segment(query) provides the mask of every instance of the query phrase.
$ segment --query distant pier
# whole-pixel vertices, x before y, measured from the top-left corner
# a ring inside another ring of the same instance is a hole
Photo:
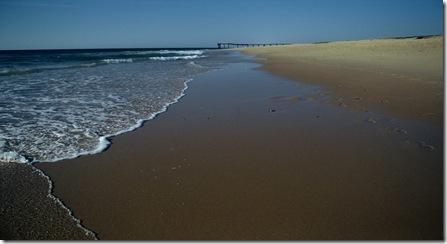
[[[259,44],[250,44],[232,43],[217,43],[217,45],[219,49],[226,48],[231,48],[248,47],[257,47],[274,46],[284,45],[288,45],[290,44],[282,43],[277,43]]]

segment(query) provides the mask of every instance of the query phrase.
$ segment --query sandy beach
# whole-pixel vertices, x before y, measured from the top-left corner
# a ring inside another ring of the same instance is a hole
[[[7,240],[94,240],[95,236],[78,225],[78,223],[70,214],[69,210],[67,209],[48,195],[49,187],[47,177],[42,177],[42,173],[29,164],[15,163],[0,163],[0,177],[2,180],[0,186],[0,213],[1,217],[0,224],[0,239]]]
[[[240,49],[245,53],[266,59],[263,68],[268,71],[297,81],[314,83],[326,85],[333,93],[333,102],[338,105],[362,111],[379,108],[383,111],[400,117],[430,122],[439,125],[443,125],[443,103],[444,99],[443,86],[443,36],[420,37],[337,42],[313,44],[300,44],[284,46]]]
[[[244,53],[267,59],[261,61],[250,59],[233,51],[233,61],[224,69],[193,77],[182,99],[139,129],[114,137],[110,148],[103,153],[50,163],[33,164],[50,177],[54,186],[53,192],[96,237],[102,240],[440,240],[444,239],[443,214],[443,82],[442,37],[422,39],[393,39],[297,45],[243,49]],[[78,235],[73,235],[59,239],[79,239]]]

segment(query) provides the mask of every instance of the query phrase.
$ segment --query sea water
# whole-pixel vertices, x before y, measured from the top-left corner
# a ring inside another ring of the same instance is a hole
[[[212,51],[204,49],[144,49],[118,50],[51,50],[29,51],[0,51],[0,161],[25,163],[42,162],[51,162],[100,152],[109,146],[109,137],[140,127],[144,121],[154,118],[157,114],[166,110],[167,106],[178,101],[183,96],[188,83],[194,75],[222,68],[225,64],[212,59]]]

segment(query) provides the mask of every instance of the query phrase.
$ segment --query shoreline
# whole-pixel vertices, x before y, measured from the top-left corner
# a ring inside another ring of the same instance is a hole
[[[398,119],[373,111],[361,113],[332,105],[328,94],[321,95],[325,90],[319,86],[297,83],[253,69],[259,65],[239,61],[229,65],[227,69],[200,75],[194,78],[182,100],[137,130],[112,138],[112,146],[104,153],[53,163],[40,163],[35,165],[54,180],[54,195],[61,198],[86,227],[96,232],[99,239],[110,240],[397,240],[442,239],[442,153],[443,143],[439,127],[415,121]]]
[[[27,163],[6,163],[0,162],[0,173],[2,180],[0,186],[1,202],[0,239],[7,240],[96,240],[95,234],[84,228],[80,222],[62,202],[51,194],[52,188],[52,184],[47,176],[43,172],[32,165]]]
[[[53,194],[67,206],[86,228],[92,230],[101,240],[441,240],[443,235],[443,130],[437,120],[408,117],[373,106],[367,111],[342,106],[334,106],[334,101],[342,96],[348,107],[352,106],[344,96],[333,93],[324,84],[318,85],[289,78],[290,69],[280,74],[271,71],[268,65],[261,67],[246,57],[235,53],[227,69],[194,76],[181,99],[138,129],[111,138],[112,144],[105,152],[57,162],[37,163],[32,165],[51,177],[54,185]],[[69,235],[58,239],[83,239],[77,236]],[[61,232],[71,231],[63,228]]]

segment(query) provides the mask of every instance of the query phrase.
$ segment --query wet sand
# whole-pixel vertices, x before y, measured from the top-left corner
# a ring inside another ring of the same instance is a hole
[[[7,240],[68,240],[72,239],[79,240],[95,240],[94,234],[84,230],[82,227],[79,227],[78,222],[72,218],[69,211],[56,201],[47,195],[50,186],[48,180],[40,174],[42,173],[29,164],[15,163],[0,163],[0,223],[0,239]]]
[[[236,61],[225,70],[208,73],[194,78],[181,101],[170,106],[168,111],[145,123],[142,128],[113,138],[111,147],[103,153],[52,163],[40,163],[35,165],[51,177],[54,183],[54,194],[66,204],[88,229],[94,231],[99,239],[111,240],[443,240],[443,128],[430,120],[409,119],[399,113],[384,113],[375,110],[359,111],[333,105],[334,95],[326,86],[295,82],[254,69],[256,64]]]

